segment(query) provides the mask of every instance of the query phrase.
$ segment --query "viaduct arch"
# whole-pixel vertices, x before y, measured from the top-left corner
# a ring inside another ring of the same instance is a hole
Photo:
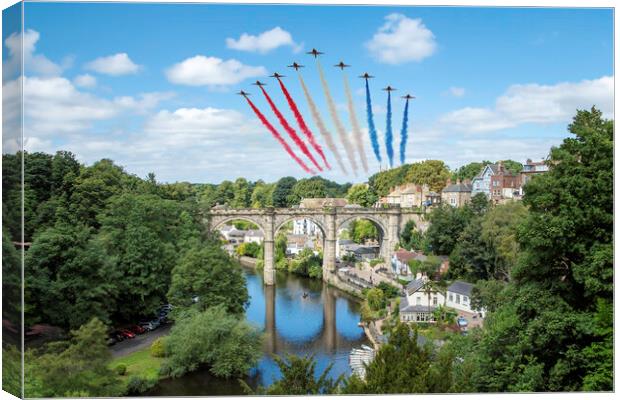
[[[275,279],[274,241],[278,229],[290,220],[306,218],[316,223],[323,232],[324,240],[323,279],[329,281],[334,278],[336,270],[336,258],[337,232],[343,225],[354,219],[360,218],[372,221],[383,231],[381,249],[384,260],[389,266],[401,230],[408,221],[413,220],[419,230],[425,230],[427,225],[423,218],[422,212],[412,209],[402,208],[396,204],[388,207],[369,208],[353,207],[295,208],[236,209],[222,208],[214,208],[207,212],[205,222],[211,230],[215,230],[227,222],[238,219],[247,220],[257,225],[262,231],[264,235],[264,284],[273,286]]]

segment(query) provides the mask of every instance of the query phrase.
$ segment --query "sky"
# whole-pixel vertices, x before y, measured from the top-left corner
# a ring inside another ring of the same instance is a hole
[[[388,166],[385,146],[387,93],[380,89],[388,85],[399,89],[392,94],[394,166],[400,165],[398,150],[405,101],[400,97],[408,93],[417,97],[410,102],[406,163],[439,158],[452,169],[473,161],[509,159],[520,161],[542,159],[569,134],[566,128],[576,110],[596,105],[608,119],[613,117],[613,13],[611,9],[307,6],[179,4],[26,3],[23,42],[25,65],[24,93],[25,109],[24,142],[28,151],[72,150],[81,162],[90,164],[102,158],[110,158],[130,172],[142,177],[153,171],[159,181],[217,182],[237,179],[274,181],[283,176],[311,177],[293,161],[236,92],[243,89],[302,160],[313,166],[286,133],[253,81],[260,79],[282,115],[300,136],[304,137],[275,79],[269,77],[274,71],[286,75],[283,81],[333,168],[319,173],[338,182],[364,182],[368,176]],[[348,141],[354,141],[342,71],[332,66],[341,60],[352,66],[346,69],[369,169],[365,173],[355,152],[359,172],[354,174],[328,107],[314,59],[305,53],[315,47],[326,54],[319,59]],[[300,71],[349,173],[342,173],[313,119],[296,74],[289,66],[294,60],[306,66]],[[376,77],[369,82],[382,159],[380,165],[372,151],[367,128],[364,81],[357,76],[366,72]],[[3,28],[3,62],[7,71],[14,64],[21,39],[19,29]],[[18,80],[3,76],[4,97],[17,92]]]

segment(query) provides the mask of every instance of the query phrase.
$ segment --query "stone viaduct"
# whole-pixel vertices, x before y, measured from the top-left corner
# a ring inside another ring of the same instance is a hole
[[[426,226],[421,211],[391,205],[387,207],[368,208],[354,207],[293,208],[236,209],[228,208],[212,208],[206,215],[208,224],[211,230],[215,230],[228,222],[236,220],[245,220],[256,224],[262,231],[264,235],[264,284],[273,285],[275,281],[274,248],[275,235],[282,226],[292,220],[307,219],[313,221],[321,230],[324,238],[323,271],[323,280],[330,281],[336,270],[336,251],[338,231],[351,221],[357,219],[366,219],[374,223],[377,227],[381,236],[380,253],[389,267],[394,249],[399,240],[399,234],[406,223],[411,220],[415,222],[418,229],[425,230]]]

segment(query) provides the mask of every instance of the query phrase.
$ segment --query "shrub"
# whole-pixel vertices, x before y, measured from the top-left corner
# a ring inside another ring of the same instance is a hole
[[[160,358],[165,356],[165,338],[161,337],[159,338],[158,338],[151,344],[150,351],[151,356]]]
[[[117,374],[123,376],[121,375],[125,375],[127,368],[128,367],[124,364],[118,364],[114,369]]]
[[[138,376],[132,376],[128,381],[126,389],[127,395],[137,395],[145,392],[153,387],[157,383],[157,379],[149,379]]]

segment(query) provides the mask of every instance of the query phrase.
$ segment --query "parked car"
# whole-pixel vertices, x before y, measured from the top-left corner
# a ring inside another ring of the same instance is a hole
[[[110,337],[115,339],[118,342],[122,342],[125,338],[125,336],[119,331],[113,331],[110,335]]]
[[[160,307],[160,310],[171,311],[173,307],[171,304],[165,304]]]
[[[113,336],[109,336],[107,340],[107,345],[110,346],[111,346],[117,343],[117,339]]]
[[[156,328],[149,322],[151,321],[143,321],[138,324],[147,332],[151,331]]]
[[[469,324],[468,323],[465,317],[461,316],[460,315],[457,319],[457,323],[459,326],[460,327],[465,327]]]
[[[123,337],[127,339],[131,339],[135,337],[135,334],[129,330],[125,329],[123,329],[119,331]]]
[[[153,327],[153,329],[154,329],[158,328],[161,324],[160,320],[158,319],[154,319],[149,322]]]
[[[128,327],[129,330],[135,334],[142,334],[146,332],[146,330],[144,327],[137,325],[132,325]]]

